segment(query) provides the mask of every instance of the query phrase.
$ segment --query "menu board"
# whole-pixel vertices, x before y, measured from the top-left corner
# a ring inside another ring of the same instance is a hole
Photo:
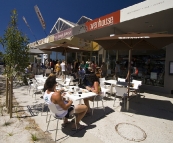
[[[173,61],[170,61],[169,66],[169,74],[173,75]]]

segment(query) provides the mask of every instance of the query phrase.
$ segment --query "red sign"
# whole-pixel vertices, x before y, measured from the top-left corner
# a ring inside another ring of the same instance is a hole
[[[87,27],[87,31],[91,31],[97,29],[108,26],[118,23],[120,23],[120,11],[115,11],[117,12],[114,12],[110,14],[104,16],[91,21],[85,23],[85,24]]]

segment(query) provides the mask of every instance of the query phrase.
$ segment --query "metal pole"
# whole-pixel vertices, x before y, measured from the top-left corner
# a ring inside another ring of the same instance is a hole
[[[130,48],[129,53],[129,57],[128,70],[128,94],[126,102],[127,102],[126,107],[127,112],[129,109],[129,99],[130,85],[130,79],[131,75],[130,77],[131,73],[131,59],[132,51]]]

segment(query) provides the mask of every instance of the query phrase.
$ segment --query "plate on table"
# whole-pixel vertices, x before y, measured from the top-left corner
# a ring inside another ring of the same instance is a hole
[[[73,92],[67,92],[71,95],[73,95],[75,93]]]
[[[90,91],[83,89],[82,92],[84,93],[88,93]]]

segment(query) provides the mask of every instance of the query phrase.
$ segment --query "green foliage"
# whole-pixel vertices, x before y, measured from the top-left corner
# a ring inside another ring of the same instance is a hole
[[[34,141],[38,141],[38,138],[37,138],[36,134],[32,134],[31,132],[31,139]]]
[[[29,40],[26,35],[25,35],[18,29],[17,22],[17,11],[15,10],[13,10],[11,14],[11,21],[10,21],[8,26],[4,33],[3,37],[0,37],[0,42],[4,48],[5,53],[4,54],[4,58],[6,66],[5,70],[5,74],[7,74],[7,77],[11,77],[14,72],[14,71],[19,72],[23,72],[26,67],[27,67],[29,60],[29,56],[28,52],[29,48],[27,45],[29,44]]]

